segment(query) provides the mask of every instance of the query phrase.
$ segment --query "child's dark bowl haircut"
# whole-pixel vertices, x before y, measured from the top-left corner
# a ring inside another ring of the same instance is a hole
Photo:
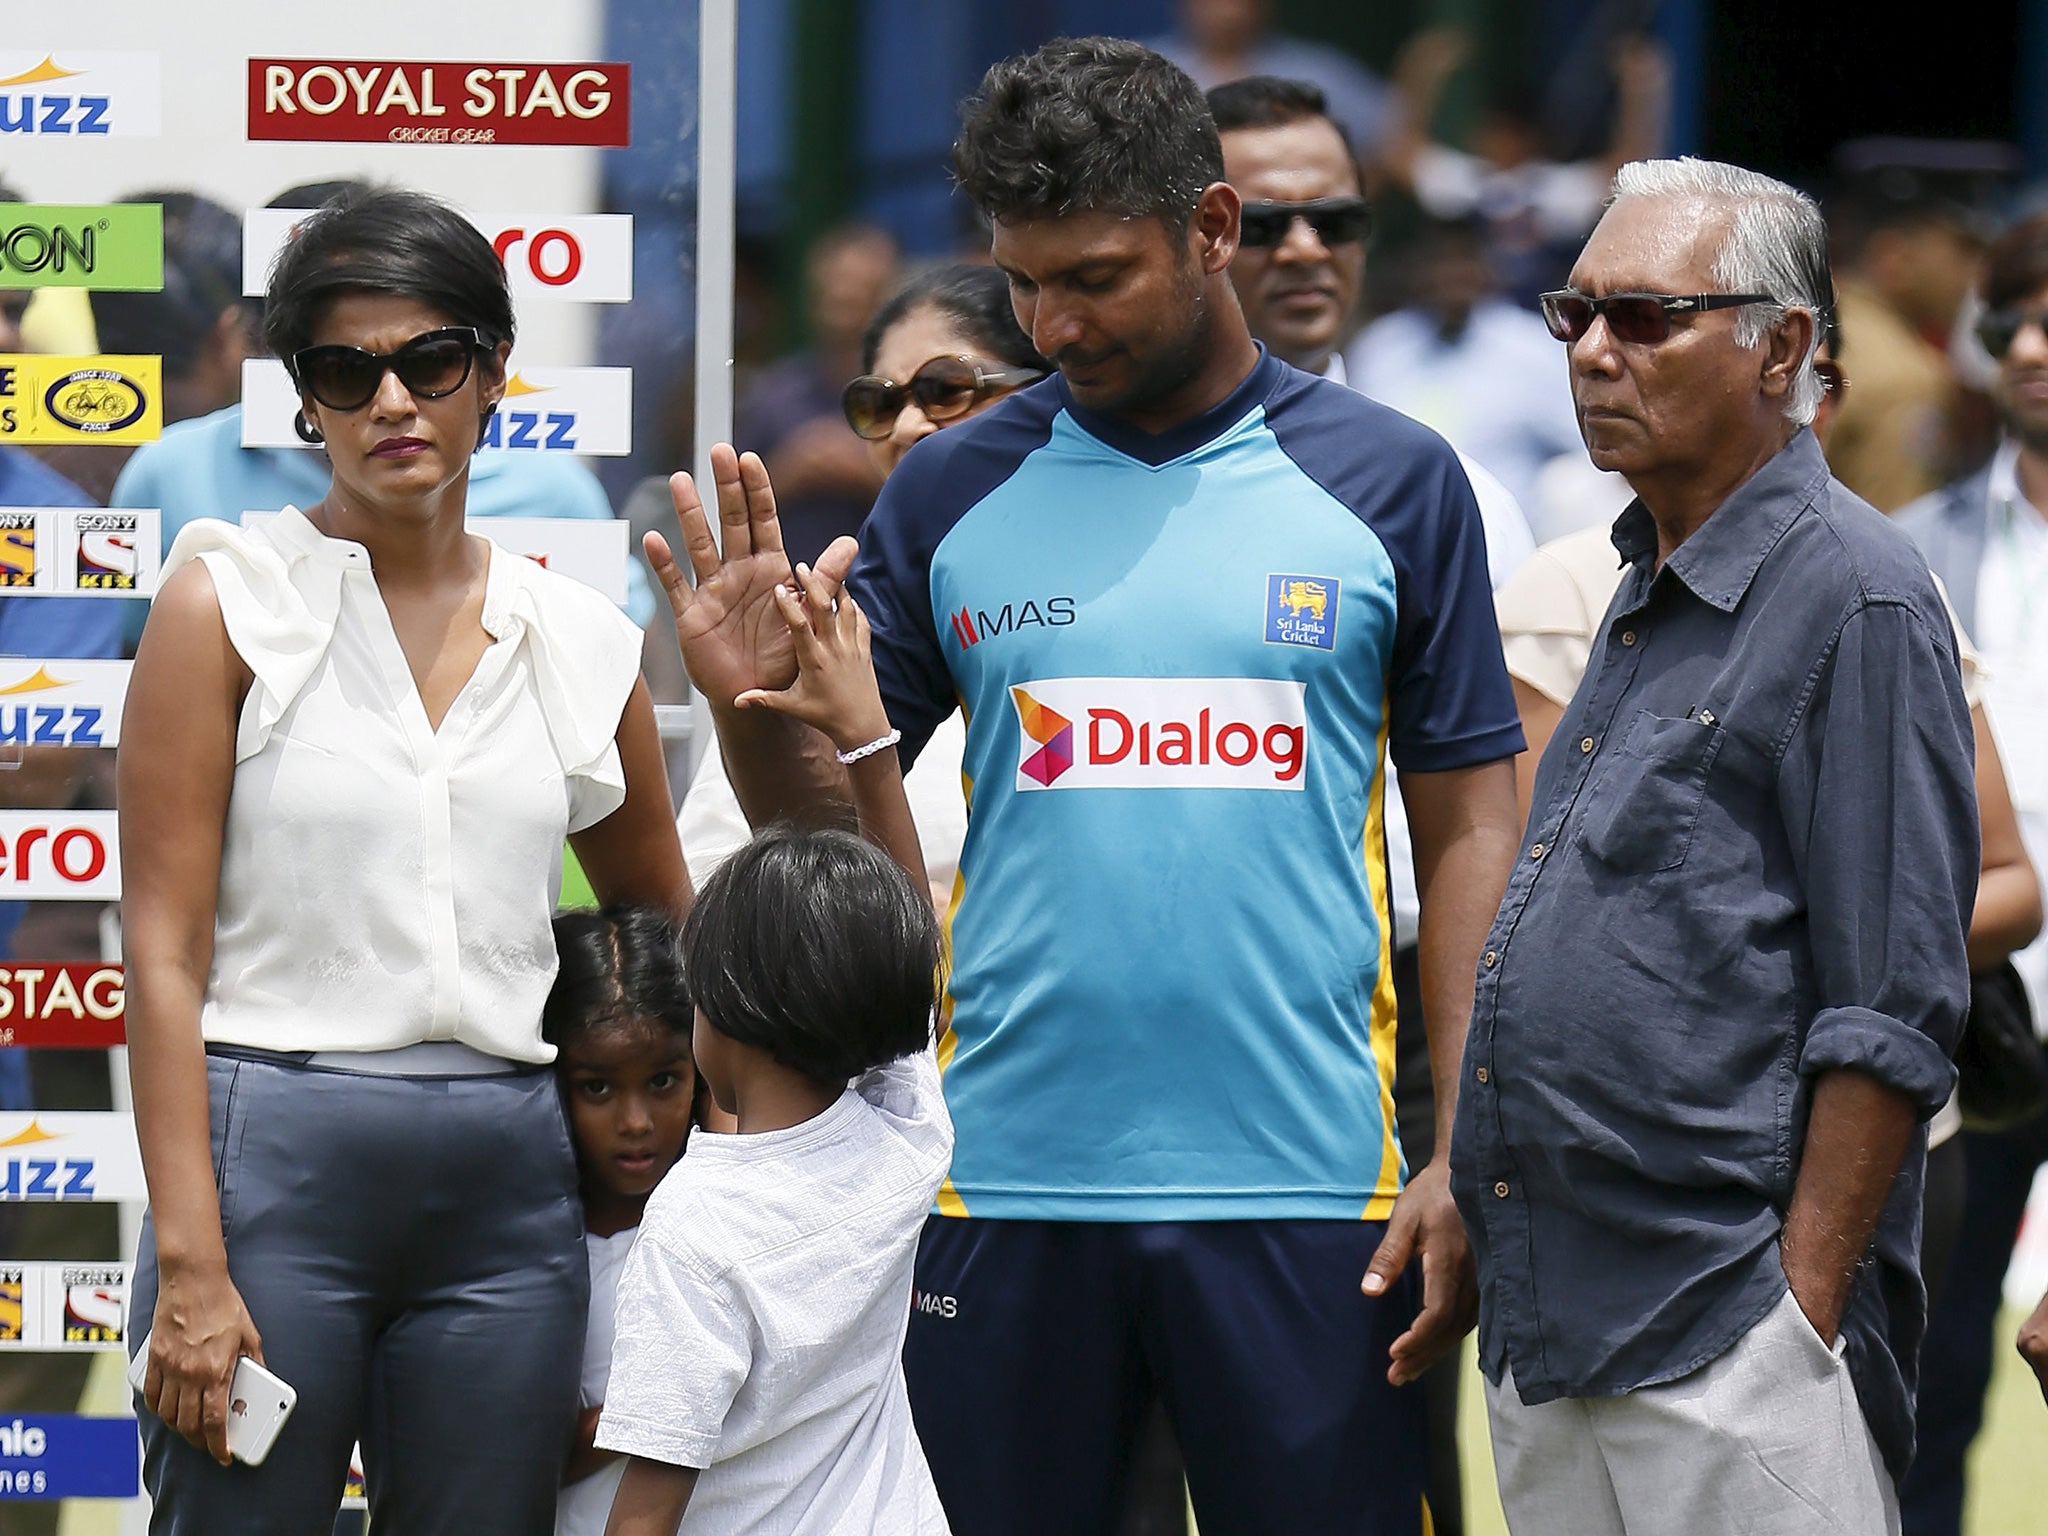
[[[557,976],[543,1009],[541,1032],[545,1042],[560,1047],[580,1032],[634,1019],[655,1019],[688,1036],[694,1025],[694,1011],[681,969],[676,925],[661,912],[650,908],[615,906],[596,911],[580,910],[561,913],[552,922],[559,960]]]
[[[764,831],[722,865],[700,892],[682,932],[683,969],[691,996],[712,1026],[733,1039],[766,1051],[778,1062],[821,1084],[840,1083],[929,1044],[941,934],[929,898],[881,851],[849,832],[803,830],[782,824]]]

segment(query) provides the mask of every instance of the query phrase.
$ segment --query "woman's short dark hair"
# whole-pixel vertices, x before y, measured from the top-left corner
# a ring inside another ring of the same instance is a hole
[[[300,224],[271,270],[263,326],[266,345],[290,367],[294,354],[308,346],[327,304],[349,292],[391,293],[415,299],[446,315],[449,324],[475,327],[486,350],[515,339],[515,321],[504,268],[482,231],[448,205],[421,192],[389,187],[349,190],[322,205]]]
[[[2003,309],[2019,304],[2048,284],[2048,211],[2019,221],[1992,242],[1986,253],[1982,296],[1988,309]]]
[[[872,374],[881,345],[888,332],[913,311],[931,308],[957,323],[989,357],[1015,367],[1051,371],[1051,365],[1034,347],[1016,320],[1007,278],[998,270],[983,265],[961,263],[938,266],[917,277],[888,301],[870,323],[862,339],[862,369]]]
[[[552,923],[558,956],[557,976],[542,1011],[541,1034],[546,1042],[561,1047],[581,1033],[633,1020],[655,1020],[688,1037],[694,1025],[694,1011],[682,969],[676,925],[657,909],[615,905],[601,910],[578,910],[559,914]]]
[[[930,901],[886,855],[850,832],[801,829],[784,824],[766,829],[722,865],[704,886],[683,928],[683,968],[692,998],[713,1027],[816,1082],[834,1085],[928,1045],[940,947],[939,926]]]
[[[1089,37],[1053,40],[1034,52],[995,63],[963,107],[963,127],[952,152],[957,179],[973,204],[990,220],[1052,217],[1087,211],[1158,219],[1176,234],[1183,233],[1204,187],[1224,179],[1220,141],[1203,93],[1185,72],[1155,52],[1127,39]]]

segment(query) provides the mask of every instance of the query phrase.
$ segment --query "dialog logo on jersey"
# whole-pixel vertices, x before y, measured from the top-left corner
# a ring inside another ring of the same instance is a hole
[[[157,54],[140,52],[67,52],[61,55],[19,50],[0,50],[0,141],[11,135],[46,137],[156,136],[160,128],[160,74]]]
[[[1269,643],[1304,646],[1328,650],[1333,648],[1338,616],[1341,585],[1335,577],[1291,574],[1270,574],[1267,579],[1264,639]]]
[[[1181,678],[1063,678],[1031,681],[1010,689],[1021,727],[1017,790],[1230,788],[1302,791],[1307,737],[1305,683],[1288,680]]]
[[[632,299],[632,215],[622,214],[580,215],[499,213],[466,215],[486,237],[504,265],[514,298],[615,303]],[[266,292],[271,265],[307,214],[299,209],[247,209],[243,225],[243,289],[245,296],[260,297]]]

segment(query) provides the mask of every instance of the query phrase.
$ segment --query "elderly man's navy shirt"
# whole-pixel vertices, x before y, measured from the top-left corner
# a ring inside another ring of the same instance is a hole
[[[1951,625],[1926,566],[1907,538],[1830,476],[1814,437],[1802,430],[1656,569],[1656,529],[1638,501],[1614,525],[1626,571],[1579,689],[1552,737],[1537,774],[1530,825],[1481,960],[1453,1144],[1453,1190],[1474,1241],[1482,1289],[1480,1361],[1494,1381],[1507,1366],[1524,1401],[1616,1394],[1685,1375],[1721,1355],[1786,1293],[1778,1239],[1797,1176],[1813,1080],[1833,1068],[1855,1069],[1910,1097],[1926,1119],[1948,1096],[1969,983],[1963,944],[1979,865],[1972,736]],[[1896,1476],[1912,1454],[1912,1393],[1926,1306],[1917,1268],[1924,1135],[1916,1133],[1842,1317],[1847,1360],[1875,1439]]]

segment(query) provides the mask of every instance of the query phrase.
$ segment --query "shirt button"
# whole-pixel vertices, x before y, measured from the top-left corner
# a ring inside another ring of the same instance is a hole
[[[1490,950],[1485,953],[1483,958],[1483,962],[1486,967],[1490,969],[1496,965],[1497,961],[1497,951]]]
[[[1594,749],[1595,741],[1589,736],[1582,739],[1578,747],[1583,754],[1590,754]]]
[[[1631,647],[1635,645],[1637,636],[1633,630],[1623,632],[1622,638],[1622,644],[1626,647]]]
[[[1476,1070],[1475,1076],[1477,1081],[1482,1084],[1488,1083],[1490,1079],[1489,1069],[1484,1066],[1480,1066]]]
[[[1530,853],[1532,860],[1540,860],[1543,856],[1546,850],[1545,845],[1541,843],[1537,843],[1532,846]]]
[[[1493,1186],[1493,1191],[1497,1198],[1507,1198],[1510,1192],[1509,1185],[1505,1182],[1498,1182]]]

